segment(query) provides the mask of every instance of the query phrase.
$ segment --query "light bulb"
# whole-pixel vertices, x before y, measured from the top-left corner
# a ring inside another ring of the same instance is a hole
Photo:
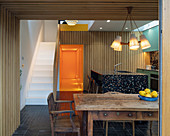
[[[122,45],[121,44],[115,48],[113,49],[116,51],[122,51]]]

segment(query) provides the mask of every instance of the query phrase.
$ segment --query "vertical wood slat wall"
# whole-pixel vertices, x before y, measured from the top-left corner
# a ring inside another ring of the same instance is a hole
[[[109,71],[113,71],[114,69],[114,65],[118,63],[122,63],[122,65],[118,66],[117,69],[120,70],[125,70],[133,72],[135,72],[137,67],[141,68],[145,68],[145,54],[143,53],[141,48],[136,51],[129,50],[129,49],[128,45],[122,46],[122,52],[118,52],[113,50],[110,46],[116,36],[122,34],[119,32],[86,32],[80,31],[76,32],[72,31],[73,32],[68,32],[60,31],[60,44],[83,44],[84,46],[84,89],[86,89],[88,83],[87,79],[87,75],[90,75],[90,70]],[[128,42],[131,33],[129,32],[123,32],[122,41],[124,42]],[[139,37],[140,36],[138,32],[135,33],[138,39]]]
[[[19,35],[19,28],[20,24],[19,23],[20,21],[14,15],[6,9],[1,6],[0,7],[0,136],[11,136],[20,123],[20,56]]]

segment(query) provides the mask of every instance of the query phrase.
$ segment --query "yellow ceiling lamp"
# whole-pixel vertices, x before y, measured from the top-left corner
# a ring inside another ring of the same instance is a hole
[[[149,42],[145,36],[145,35],[142,34],[139,30],[131,14],[133,7],[127,7],[128,13],[123,26],[122,29],[121,36],[117,36],[115,40],[113,42],[111,46],[111,48],[115,48],[113,49],[117,51],[122,51],[122,45],[129,45],[129,49],[132,50],[138,50],[139,46],[140,48],[139,43],[140,43],[142,49],[146,49],[152,46],[150,44]],[[125,28],[126,23],[129,17],[130,20],[131,30],[131,32],[130,39],[128,43],[122,43],[121,41],[121,37],[123,32]],[[140,38],[141,41],[138,41],[135,35],[132,30],[133,30],[133,22],[141,35]]]
[[[75,26],[78,22],[78,20],[65,20],[69,26]]]

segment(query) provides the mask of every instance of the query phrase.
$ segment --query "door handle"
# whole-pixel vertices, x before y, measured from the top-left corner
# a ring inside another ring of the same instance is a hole
[[[102,115],[106,116],[109,114],[105,113]]]
[[[134,115],[131,113],[129,113],[128,116],[131,117]]]
[[[152,113],[148,113],[148,116],[151,117],[152,115]]]

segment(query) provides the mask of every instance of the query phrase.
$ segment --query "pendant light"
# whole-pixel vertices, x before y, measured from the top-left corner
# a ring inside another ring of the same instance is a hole
[[[113,49],[116,51],[122,51],[122,45],[121,44],[115,48]]]
[[[129,49],[132,50],[137,50],[139,48],[139,44],[137,39],[135,35],[136,34],[131,34],[129,44]]]
[[[146,38],[145,35],[141,35],[140,38],[141,41],[140,45],[141,43],[141,48],[144,49],[150,48],[151,46],[149,42]]]
[[[115,40],[113,42],[111,46],[111,48],[115,48],[114,49],[119,47],[121,44],[121,36],[117,36]]]
[[[129,49],[132,50],[138,50],[139,46],[140,48],[139,43],[140,43],[142,49],[145,49],[151,47],[150,43],[149,42],[145,36],[145,35],[142,34],[139,30],[136,23],[133,18],[131,14],[133,7],[127,7],[127,9],[128,13],[124,23],[123,28],[122,26],[121,36],[117,36],[113,42],[111,46],[111,48],[115,48],[113,49],[117,51],[122,51],[122,45],[129,45]],[[130,39],[128,43],[122,43],[121,41],[121,37],[125,28],[126,23],[129,17],[130,21],[131,29],[131,32]],[[137,28],[139,33],[141,34],[140,39],[142,41],[138,41],[135,35],[132,30],[133,30],[133,23],[135,24],[136,28]]]

